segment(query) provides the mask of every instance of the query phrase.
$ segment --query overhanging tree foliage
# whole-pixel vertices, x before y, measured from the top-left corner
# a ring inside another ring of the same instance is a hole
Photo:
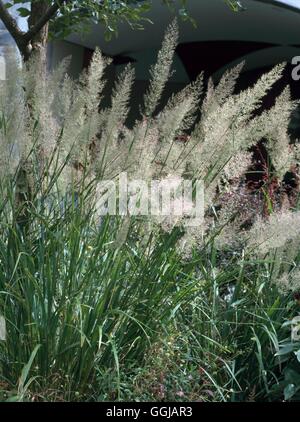
[[[147,20],[145,14],[151,7],[154,0],[34,0],[30,1],[24,0],[12,0],[8,1],[0,0],[0,18],[14,39],[24,60],[27,61],[31,57],[33,53],[37,53],[41,61],[45,61],[45,47],[49,38],[64,38],[72,32],[86,30],[92,22],[104,24],[106,30],[107,37],[116,32],[119,20],[128,22],[134,28],[141,29],[143,21]],[[22,17],[27,19],[29,28],[27,32],[23,32],[19,27],[16,20],[11,12],[13,6],[17,6],[17,13]],[[189,19],[187,8],[188,0],[180,0],[180,6],[179,12],[183,19]],[[235,10],[238,0],[221,0],[228,4]],[[174,6],[174,0],[162,0],[165,5],[171,8]]]
[[[12,0],[8,2],[0,0],[0,17],[17,44],[23,58],[25,62],[31,57],[33,53],[38,53],[41,60],[45,60],[45,46],[49,38],[64,38],[72,32],[86,30],[91,23],[100,23],[105,26],[107,35],[117,32],[117,25],[120,20],[128,22],[133,28],[142,28],[143,20],[147,20],[144,14],[151,8],[152,0],[140,1],[142,0],[33,0],[29,2],[26,0]],[[17,13],[22,17],[27,19],[29,28],[27,32],[22,31],[19,27],[16,20],[11,12],[12,6],[17,6]],[[185,8],[187,0],[181,0],[181,14],[186,17],[186,10]],[[172,1],[168,0],[163,1],[168,6],[172,7]]]

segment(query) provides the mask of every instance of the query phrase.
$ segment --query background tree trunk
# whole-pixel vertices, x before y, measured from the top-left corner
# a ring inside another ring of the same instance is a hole
[[[47,22],[34,38],[31,41],[30,53],[25,56],[24,59],[25,63],[33,56],[43,72],[47,69],[47,45],[49,29],[49,23]],[[41,0],[31,4],[31,14],[28,20],[29,28],[30,29],[35,26],[40,19],[45,15],[49,7],[47,1]]]
[[[16,179],[16,194],[15,199],[16,221],[24,236],[28,232],[30,221],[30,214],[33,198],[34,186],[32,186],[32,179],[30,176],[32,164],[30,159],[22,160]],[[37,74],[37,78],[43,78],[46,76],[47,68],[47,46],[49,27],[49,23],[46,23],[33,39],[26,44],[19,47],[22,54],[24,63],[25,65],[33,59]],[[29,30],[44,16],[48,9],[47,1],[41,0],[31,4],[31,14],[28,20]],[[31,109],[30,98],[28,98],[28,104],[29,110]]]

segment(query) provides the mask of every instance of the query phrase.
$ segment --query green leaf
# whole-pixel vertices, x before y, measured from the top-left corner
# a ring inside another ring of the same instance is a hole
[[[19,13],[20,16],[23,17],[28,17],[30,14],[31,13],[29,9],[22,7],[21,7],[17,9]]]
[[[24,387],[26,381],[30,370],[33,362],[38,351],[41,346],[40,344],[36,346],[31,354],[30,358],[27,364],[23,367],[21,375],[19,382],[19,389]]]
[[[294,343],[288,343],[281,347],[280,346],[280,350],[274,355],[276,356],[280,356],[288,354],[292,352],[294,352],[293,351],[295,347]]]

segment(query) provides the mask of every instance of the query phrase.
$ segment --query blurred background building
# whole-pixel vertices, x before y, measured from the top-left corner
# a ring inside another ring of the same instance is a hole
[[[264,106],[268,108],[286,83],[290,84],[293,98],[300,98],[300,81],[293,80],[291,76],[293,67],[292,62],[293,57],[300,56],[300,0],[240,0],[240,13],[233,13],[222,0],[187,0],[188,11],[196,22],[196,28],[189,22],[180,21],[180,38],[174,63],[174,73],[165,90],[165,98],[183,87],[203,71],[206,79],[211,76],[216,82],[225,70],[245,60],[245,65],[237,89],[243,89],[253,84],[260,75],[278,63],[287,62],[287,67],[282,81],[276,85],[267,97]],[[146,22],[144,31],[134,31],[126,24],[120,24],[118,37],[109,42],[105,41],[103,28],[99,25],[93,25],[89,34],[74,34],[64,41],[56,41],[49,46],[49,62],[54,67],[64,56],[72,56],[70,73],[75,77],[88,65],[95,47],[99,46],[103,52],[113,58],[113,64],[109,70],[109,76],[112,81],[128,62],[132,62],[137,72],[132,102],[133,110],[131,117],[134,118],[138,112],[138,102],[145,91],[149,77],[149,66],[154,63],[167,25],[173,18],[172,13],[157,0],[148,16],[154,24]],[[295,114],[292,126],[296,136],[300,135],[300,131],[296,128],[300,125]]]

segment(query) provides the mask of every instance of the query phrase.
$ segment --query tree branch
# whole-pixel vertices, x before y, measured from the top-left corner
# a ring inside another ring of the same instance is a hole
[[[24,40],[28,42],[32,40],[40,31],[51,19],[58,11],[62,5],[60,2],[56,1],[55,2],[40,19],[37,23],[24,34]],[[67,3],[71,1],[72,0],[62,0],[62,3]]]
[[[19,29],[17,22],[8,11],[4,4],[2,0],[0,0],[0,18],[3,22],[9,32],[13,37],[17,43],[18,43],[20,39],[24,34],[25,33]]]

